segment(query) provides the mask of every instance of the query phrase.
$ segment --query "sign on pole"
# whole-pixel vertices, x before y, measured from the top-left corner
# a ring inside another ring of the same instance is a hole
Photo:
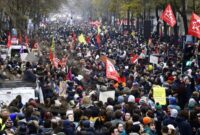
[[[158,57],[151,55],[150,56],[150,63],[154,64],[158,64]]]

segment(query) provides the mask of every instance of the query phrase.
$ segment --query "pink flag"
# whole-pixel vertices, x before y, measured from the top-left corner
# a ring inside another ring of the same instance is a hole
[[[71,81],[72,79],[72,73],[71,68],[70,68],[67,75],[67,79]]]

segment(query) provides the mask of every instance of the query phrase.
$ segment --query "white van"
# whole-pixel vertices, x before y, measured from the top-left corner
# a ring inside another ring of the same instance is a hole
[[[28,47],[23,45],[13,45],[8,49],[8,53],[7,54],[9,58],[15,57],[16,55],[20,56],[20,51],[22,48],[23,46],[23,53],[30,53],[30,51]]]

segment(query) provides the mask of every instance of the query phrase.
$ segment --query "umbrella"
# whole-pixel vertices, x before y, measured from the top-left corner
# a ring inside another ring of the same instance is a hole
[[[26,57],[26,59],[24,60],[31,62],[38,62],[39,58],[35,56],[33,52],[30,52]]]

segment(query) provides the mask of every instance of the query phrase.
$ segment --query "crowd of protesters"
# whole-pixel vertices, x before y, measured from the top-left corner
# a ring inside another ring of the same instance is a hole
[[[97,43],[97,38],[98,30],[93,26],[86,24],[82,24],[79,26],[73,27],[62,27],[56,31],[39,32],[39,37],[43,39],[40,45],[40,58],[38,62],[31,63],[29,62],[24,63],[17,59],[3,61],[2,58],[0,62],[1,70],[0,75],[1,79],[12,79],[11,75],[17,78],[22,78],[28,81],[35,81],[38,77],[44,96],[44,103],[34,99],[30,99],[26,104],[22,104],[22,100],[23,96],[18,96],[8,105],[4,105],[1,110],[0,129],[0,134],[19,135],[122,135],[200,135],[200,74],[198,54],[195,49],[191,64],[183,67],[183,52],[182,45],[178,44],[160,42],[160,39],[152,36],[150,41],[146,43],[141,34],[134,32],[120,31],[112,27],[101,27],[101,44]],[[120,82],[106,78],[106,70],[105,57],[111,60],[120,75],[122,81]],[[167,104],[163,105],[156,103],[153,97],[153,87],[158,85],[166,88]],[[66,65],[59,65],[56,67],[49,59],[49,48],[51,48],[52,32],[55,38],[55,54],[59,59],[66,58]],[[99,100],[99,91],[111,91],[115,90],[115,99],[109,97],[105,103]],[[59,84],[65,80],[66,92],[63,97],[59,95]],[[157,65],[152,65],[149,61],[149,56],[153,54],[160,58]],[[77,37],[82,33],[86,36],[87,45],[79,42]],[[138,61],[133,63],[131,58],[137,54],[140,55]]]

